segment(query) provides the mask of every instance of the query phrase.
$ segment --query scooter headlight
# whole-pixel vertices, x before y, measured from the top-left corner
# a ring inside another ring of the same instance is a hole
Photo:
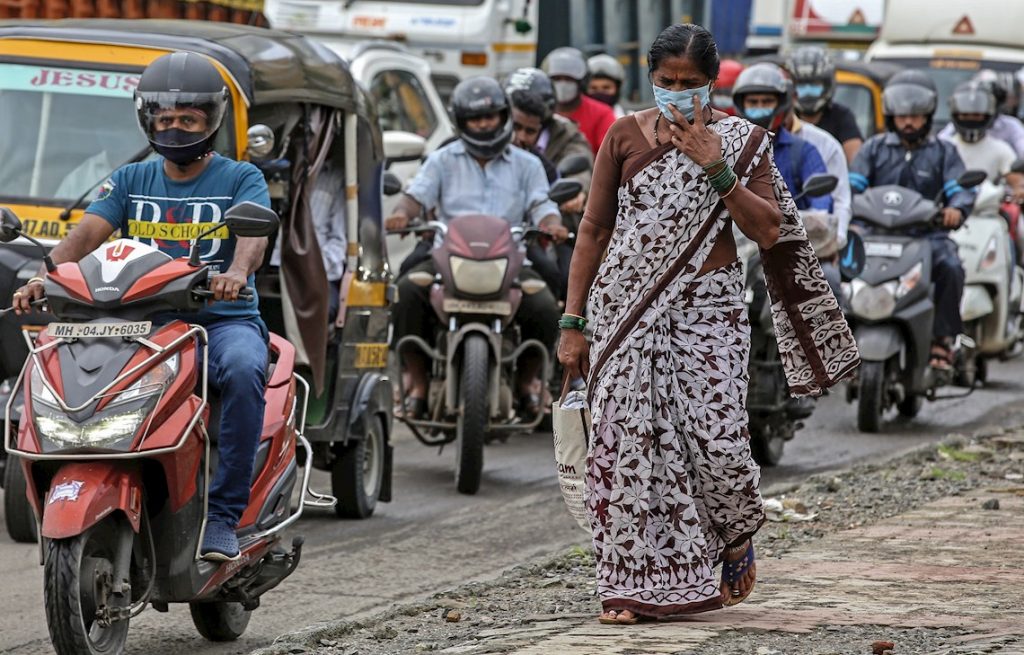
[[[919,262],[907,272],[900,276],[898,285],[895,296],[896,300],[901,299],[917,286],[921,280],[923,271],[922,262]]]
[[[979,262],[978,269],[980,271],[988,271],[996,266],[998,259],[998,246],[995,237],[991,237],[985,247],[984,254]]]
[[[861,280],[854,280],[851,286],[852,290],[851,309],[854,314],[868,320],[880,320],[891,316],[895,308],[897,298],[898,282],[894,280],[877,286],[871,286]]]
[[[501,289],[508,266],[508,259],[504,258],[485,260],[473,260],[452,255],[449,259],[454,286],[458,292],[470,295],[488,295],[496,293]]]
[[[104,411],[81,423],[75,422],[60,410],[42,404],[34,406],[36,425],[41,436],[61,445],[73,447],[100,447],[109,445],[134,436],[147,417],[146,407],[138,407],[129,411],[120,412]]]

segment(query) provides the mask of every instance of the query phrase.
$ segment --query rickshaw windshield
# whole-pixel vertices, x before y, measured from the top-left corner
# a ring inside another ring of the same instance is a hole
[[[0,198],[63,205],[76,199],[100,183],[118,167],[143,149],[147,142],[137,123],[133,102],[133,95],[140,73],[33,63],[0,62],[0,131],[5,145],[0,162]],[[229,153],[230,109],[218,134],[217,150]]]

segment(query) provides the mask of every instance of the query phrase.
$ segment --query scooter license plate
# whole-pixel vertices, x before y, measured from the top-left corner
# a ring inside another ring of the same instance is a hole
[[[511,314],[511,303],[506,301],[474,301],[462,299],[445,298],[443,302],[443,310],[447,313],[484,314],[489,314],[505,316]]]
[[[149,335],[152,330],[152,322],[148,321],[141,322],[87,323],[50,323],[46,328],[49,335],[55,338],[69,338],[73,339],[94,338],[140,337]]]
[[[898,258],[902,256],[903,252],[903,244],[887,242],[873,242],[869,241],[864,243],[865,251],[865,255],[869,257],[877,257]]]

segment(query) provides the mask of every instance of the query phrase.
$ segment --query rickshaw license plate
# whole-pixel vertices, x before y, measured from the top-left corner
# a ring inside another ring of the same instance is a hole
[[[148,335],[152,330],[152,321],[142,322],[92,323],[50,323],[47,327],[47,331],[50,336],[56,338],[71,338],[76,339],[91,338],[139,337]]]
[[[354,368],[386,368],[387,364],[388,348],[387,344],[365,343],[360,343],[355,345],[356,349],[355,359]]]
[[[897,258],[901,257],[903,252],[903,244],[898,243],[874,242],[869,241],[864,244],[866,256]]]
[[[491,314],[504,316],[511,313],[511,303],[504,301],[475,301],[460,299],[446,298],[443,302],[443,309],[446,313]]]

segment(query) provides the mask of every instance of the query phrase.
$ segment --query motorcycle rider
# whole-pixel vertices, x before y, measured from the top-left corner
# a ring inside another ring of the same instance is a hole
[[[795,50],[785,66],[792,76],[795,85],[797,114],[803,121],[817,126],[833,135],[842,145],[848,162],[852,161],[863,143],[863,136],[851,110],[833,99],[835,88],[835,63],[827,49],[815,46],[805,46]]]
[[[960,187],[956,181],[966,168],[952,143],[929,136],[937,103],[937,87],[928,75],[918,70],[904,70],[892,76],[883,92],[883,108],[887,132],[870,137],[851,165],[850,184],[856,194],[871,186],[895,184],[914,190],[926,198],[935,198],[942,194],[947,202],[941,213],[944,230],[937,229],[924,233],[929,238],[932,254],[932,277],[935,287],[935,315],[930,365],[937,370],[951,370],[953,340],[962,330],[960,306],[965,276],[956,245],[948,236],[946,231],[958,228],[973,209],[974,194]]]
[[[599,54],[591,57],[586,61],[589,73],[587,95],[612,107],[616,119],[628,115],[620,103],[622,89],[625,79],[625,70],[621,63],[611,55],[605,54]]]
[[[1017,157],[1024,157],[1024,125],[1017,117],[998,112],[987,133],[996,139],[1003,141],[1012,147]],[[1008,91],[1002,78],[994,71],[986,69],[977,73],[971,81],[986,85],[995,98],[997,110],[1007,102]],[[948,139],[954,135],[956,128],[952,122],[944,127],[938,134],[939,138]]]
[[[550,78],[554,88],[557,113],[575,122],[591,146],[592,151],[595,156],[612,123],[616,120],[614,112],[608,105],[588,97],[584,93],[588,72],[586,59],[578,49],[570,47],[562,47],[552,50],[543,60],[541,68]]]
[[[774,133],[774,157],[777,168],[794,196],[802,191],[804,182],[813,175],[828,173],[819,151],[808,142],[795,136],[785,128],[784,122],[792,106],[792,91],[790,82],[781,68],[773,63],[758,63],[744,70],[737,79],[733,88],[733,100],[739,115],[756,124]],[[811,208],[827,212],[832,211],[832,200],[829,195],[817,197],[805,197],[797,200],[798,209]]]
[[[460,82],[452,92],[451,108],[459,139],[437,150],[429,156],[385,222],[388,230],[404,229],[423,209],[435,211],[438,220],[445,222],[459,214],[487,214],[502,217],[514,226],[530,221],[549,233],[559,242],[569,234],[562,224],[558,208],[546,197],[549,189],[542,165],[536,157],[511,145],[513,128],[508,101],[497,81],[486,77],[474,77]],[[409,274],[419,271],[436,273],[433,260],[428,258],[398,280],[399,299],[394,308],[394,343],[410,333],[432,339],[436,318],[429,301],[429,289],[409,281]],[[550,289],[530,295],[524,294],[516,318],[525,339],[535,338],[552,348],[557,336],[558,308]],[[409,381],[402,411],[410,418],[422,416],[427,408],[428,362],[424,354],[410,350],[401,355]],[[537,356],[524,356],[519,369],[518,385],[520,412],[534,416],[543,409],[543,397],[534,391],[542,362]],[[538,274],[523,268],[520,279],[539,279]]]
[[[968,82],[957,87],[948,100],[955,133],[948,137],[940,137],[954,144],[966,168],[984,170],[987,175],[987,181],[995,183],[1009,172],[1016,158],[1014,151],[1008,144],[995,138],[988,133],[998,113],[995,98],[987,85],[974,82]]]
[[[216,67],[199,53],[175,52],[156,59],[142,72],[135,94],[138,124],[160,157],[121,167],[104,183],[77,226],[50,252],[54,263],[75,262],[96,250],[118,229],[123,237],[147,242],[174,257],[188,255],[187,242],[154,238],[165,226],[192,222],[196,236],[211,223],[218,222],[227,208],[246,200],[270,207],[268,187],[261,172],[253,164],[226,159],[214,151],[215,140],[228,104],[228,90]],[[226,561],[240,556],[235,529],[248,502],[254,460],[263,425],[265,373],[267,366],[267,330],[259,314],[257,299],[238,301],[239,291],[253,284],[253,275],[262,263],[267,239],[214,235],[206,237],[201,257],[224,262],[209,283],[215,300],[197,314],[177,317],[204,326],[207,331],[210,381],[221,392],[222,412],[218,447],[219,463],[209,491],[207,527],[201,548],[203,559]],[[30,311],[30,301],[42,298],[45,268],[14,294],[17,312]]]

